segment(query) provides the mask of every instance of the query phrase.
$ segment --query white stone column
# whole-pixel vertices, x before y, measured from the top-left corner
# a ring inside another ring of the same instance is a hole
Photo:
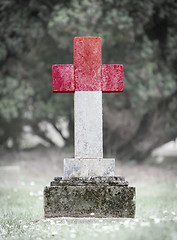
[[[79,177],[84,177],[107,176],[114,176],[115,163],[115,159],[103,159],[103,134],[102,97],[102,91],[76,91],[74,99],[74,125],[75,127],[74,132],[75,140],[74,138],[75,146],[75,159],[64,159],[64,178]]]
[[[103,158],[103,133],[102,120],[102,91],[76,91],[74,101],[74,114],[75,128],[74,132],[75,140],[74,138],[75,146],[75,159],[81,159],[85,158],[90,159],[99,158]]]

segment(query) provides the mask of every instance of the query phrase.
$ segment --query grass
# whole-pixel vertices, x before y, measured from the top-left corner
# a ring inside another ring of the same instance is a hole
[[[106,223],[103,219],[95,220],[91,222],[80,222],[66,221],[43,220],[43,193],[42,193],[44,186],[41,180],[39,184],[25,180],[18,188],[10,187],[0,187],[0,239],[37,239],[59,239],[63,240],[74,239],[82,239],[86,240],[95,239],[136,239],[136,240],[140,239],[144,240],[148,239],[162,240],[166,239],[175,240],[177,239],[177,187],[175,182],[156,182],[152,184],[143,183],[136,186],[137,192],[137,203],[136,218],[133,220],[122,220],[118,222],[113,219],[112,221]]]

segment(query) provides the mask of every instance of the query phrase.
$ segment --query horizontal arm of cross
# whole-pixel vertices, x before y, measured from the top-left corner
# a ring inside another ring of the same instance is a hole
[[[81,86],[81,83],[78,84],[74,81],[76,80],[74,76],[75,75],[74,70],[74,65],[70,64],[66,64],[68,65],[53,65],[52,68],[53,88],[53,92],[58,93],[70,92],[81,91],[89,91],[84,88],[84,86]],[[92,89],[88,89],[92,91],[113,92],[122,92],[123,90],[123,65],[117,64],[104,64],[102,65],[101,66],[101,84],[99,85],[96,83],[93,87],[93,83],[92,85]],[[79,89],[76,87],[79,86]]]
[[[65,65],[53,65],[52,69],[53,81],[53,92],[63,92],[86,91],[91,91],[114,92],[123,92],[123,65],[115,64],[106,65],[102,65],[101,52],[101,37],[75,37],[74,40],[74,65],[69,64]]]

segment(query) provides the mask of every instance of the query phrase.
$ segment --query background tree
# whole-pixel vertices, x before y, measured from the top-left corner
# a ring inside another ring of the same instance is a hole
[[[152,149],[177,137],[177,129],[176,121],[177,113],[177,38],[176,34],[177,16],[177,4],[175,0],[160,0],[144,1],[138,0],[133,2],[129,0],[120,1],[110,0],[78,0],[68,1],[30,0],[26,1],[18,0],[0,2],[0,61],[1,65],[0,80],[0,141],[2,146],[6,146],[9,138],[13,139],[13,147],[18,147],[20,137],[24,125],[30,125],[34,132],[52,144],[54,144],[40,127],[40,121],[50,122],[66,141],[66,147],[73,142],[73,94],[52,94],[51,65],[57,63],[72,63],[73,53],[73,37],[78,36],[101,36],[103,47],[103,63],[124,63],[124,94],[107,94],[103,95],[104,107],[104,145],[105,153],[116,155],[121,159],[133,159],[142,160],[149,155]],[[69,130],[71,137],[67,140],[62,134],[62,130],[58,122],[58,117],[65,117],[69,122]]]

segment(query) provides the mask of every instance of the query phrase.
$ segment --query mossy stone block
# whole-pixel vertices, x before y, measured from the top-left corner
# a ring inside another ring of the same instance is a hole
[[[44,190],[44,214],[46,218],[61,217],[101,217],[105,218],[109,217],[120,218],[133,218],[135,215],[135,187],[123,186],[114,186],[102,184],[101,183],[96,185],[80,185],[72,186],[68,185],[56,186],[46,186]]]

